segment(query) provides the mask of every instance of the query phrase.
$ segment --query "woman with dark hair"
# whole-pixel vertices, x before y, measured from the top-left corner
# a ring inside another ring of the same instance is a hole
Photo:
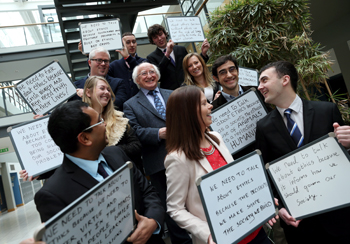
[[[201,89],[195,86],[187,86],[176,89],[170,96],[167,103],[166,124],[167,131],[166,140],[166,147],[168,154],[165,159],[165,163],[167,182],[167,212],[179,226],[189,231],[192,235],[192,239],[194,244],[214,243],[212,239],[195,181],[199,177],[204,175],[212,171],[233,161],[231,154],[225,145],[219,133],[209,131],[208,127],[212,124],[211,113],[212,105],[208,103],[206,98]],[[270,243],[263,229],[260,227],[239,243]]]
[[[185,56],[183,60],[184,80],[182,86],[188,85],[194,85],[202,88],[207,99],[210,103],[217,98],[220,94],[218,93],[219,87],[212,77],[203,59],[199,54],[195,53],[190,53]]]

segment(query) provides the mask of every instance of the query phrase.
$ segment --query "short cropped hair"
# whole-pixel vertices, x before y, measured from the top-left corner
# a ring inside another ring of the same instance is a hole
[[[133,33],[129,32],[125,32],[124,34],[123,32],[122,38],[126,36],[131,36],[131,35],[135,37],[135,35]]]
[[[155,24],[149,27],[147,35],[148,35],[149,41],[151,44],[155,44],[154,43],[152,38],[158,35],[161,30],[166,36],[167,37],[168,37],[168,33],[167,32],[163,26],[158,24]]]
[[[287,61],[276,61],[278,62],[273,62],[266,65],[260,70],[259,75],[260,76],[262,72],[270,68],[274,67],[278,76],[278,78],[280,78],[285,75],[287,75],[289,76],[291,81],[291,85],[295,93],[297,91],[298,73],[294,65],[291,63]]]
[[[139,64],[134,68],[134,69],[132,73],[133,82],[137,85],[138,88],[140,88],[138,83],[137,82],[137,78],[140,66],[145,63],[146,63],[148,62],[143,62]],[[153,64],[149,63],[150,64],[152,65],[158,77],[158,81],[159,81],[161,77],[160,72],[157,66]]]
[[[93,49],[89,54],[89,60],[93,59],[97,53],[103,52],[107,54],[108,54],[109,59],[110,59],[110,55],[108,50],[107,50],[103,47],[97,47]]]
[[[234,64],[238,72],[239,70],[238,63],[234,56],[230,54],[222,56],[215,60],[215,61],[212,66],[212,72],[213,76],[218,77],[218,73],[217,69],[222,65],[229,61],[232,61]]]
[[[50,116],[48,124],[48,131],[50,135],[54,141],[60,148],[62,152],[67,154],[76,152],[78,148],[78,141],[77,137],[82,131],[90,126],[91,120],[90,116],[88,114],[84,113],[82,109],[87,107],[89,105],[79,100],[70,102],[66,103],[58,107],[54,110]]]

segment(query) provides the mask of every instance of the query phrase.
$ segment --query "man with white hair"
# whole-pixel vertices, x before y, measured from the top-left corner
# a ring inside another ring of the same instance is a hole
[[[77,88],[77,95],[71,98],[69,101],[80,99],[83,95],[83,90],[85,83],[89,76],[101,76],[105,78],[108,82],[111,88],[114,93],[116,98],[114,103],[118,110],[123,110],[123,104],[127,99],[126,88],[123,79],[118,78],[114,78],[108,75],[107,75],[109,68],[110,60],[110,56],[109,51],[102,47],[98,47],[94,49],[89,53],[89,58],[88,62],[90,67],[90,73],[84,78],[74,82]]]

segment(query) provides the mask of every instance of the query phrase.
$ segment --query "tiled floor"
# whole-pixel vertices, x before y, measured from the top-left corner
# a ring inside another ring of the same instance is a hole
[[[15,211],[7,213],[7,212],[0,214],[0,244],[17,244],[21,241],[28,238],[33,237],[34,230],[41,224],[40,217],[36,209],[34,201],[32,201],[22,206],[17,208]]]
[[[32,201],[20,207],[15,211],[8,213],[7,212],[0,214],[0,244],[17,244],[21,241],[28,238],[33,237],[34,231],[41,225],[40,217],[36,209],[34,201]],[[166,244],[171,244],[170,238],[165,239]]]

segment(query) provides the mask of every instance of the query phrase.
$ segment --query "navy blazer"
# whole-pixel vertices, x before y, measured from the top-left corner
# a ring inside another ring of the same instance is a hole
[[[158,134],[159,128],[166,127],[166,123],[141,90],[136,95],[124,103],[124,115],[129,119],[129,123],[133,128],[142,145],[142,152],[144,168],[147,175],[151,175],[165,169],[164,166],[164,160],[167,153],[165,147],[165,139],[158,140]],[[163,89],[159,89],[165,103],[166,103],[172,91]]]
[[[126,88],[127,100],[133,96],[136,95],[139,90],[137,86],[133,81],[132,76],[133,69],[139,64],[143,62],[147,62],[149,60],[139,57],[136,53],[135,57],[129,56],[126,60],[122,57],[121,59],[113,61],[110,65],[109,68],[108,75],[112,77],[119,78],[123,79]],[[130,68],[126,65],[125,61],[129,64]]]
[[[266,164],[297,149],[296,145],[292,139],[284,122],[282,117],[277,109],[275,109],[257,123],[256,136],[256,148],[261,150],[263,159]],[[302,100],[303,104],[304,139],[304,145],[305,145],[327,134],[334,131],[333,123],[338,121],[339,125],[344,125],[340,112],[335,104],[328,102],[310,101]],[[311,221],[319,221],[327,231],[333,235],[338,236],[348,234],[350,227],[350,222],[348,221],[350,217],[350,207],[349,207],[325,213],[308,218]],[[303,228],[303,221],[301,221],[299,227],[296,229]],[[281,224],[284,228],[287,227],[282,220]],[[279,204],[283,207],[283,202],[279,200]]]
[[[181,86],[184,81],[183,60],[188,53],[185,47],[181,46],[175,45],[173,51],[175,56],[175,60],[176,66],[174,66],[171,62],[158,47],[151,53],[146,58],[152,63],[158,66],[160,70],[161,77],[159,81],[160,83],[160,87],[164,89],[168,89],[173,90]],[[205,57],[201,55],[205,62],[207,62],[209,58]]]
[[[46,222],[48,220],[97,184],[100,183],[85,171],[72,162],[65,156],[62,164],[45,183],[43,187],[35,194],[35,203],[42,222]],[[135,208],[140,215],[154,219],[162,226],[164,222],[165,213],[157,193],[134,164],[133,173]],[[125,164],[129,159],[121,148],[113,146],[107,147],[102,151],[102,154],[113,171],[116,170]],[[159,235],[152,235],[152,236],[147,243],[163,243],[160,233]]]
[[[116,99],[115,100],[114,105],[117,106],[118,110],[122,111],[123,107],[123,103],[127,100],[126,88],[123,79],[118,78],[114,78],[108,75],[106,75],[106,79],[111,87],[112,90],[115,95]],[[83,89],[86,81],[89,77],[88,75],[84,78],[74,82],[74,83],[78,89],[79,88]],[[77,95],[76,95],[71,98],[67,101],[80,100],[82,98]]]

